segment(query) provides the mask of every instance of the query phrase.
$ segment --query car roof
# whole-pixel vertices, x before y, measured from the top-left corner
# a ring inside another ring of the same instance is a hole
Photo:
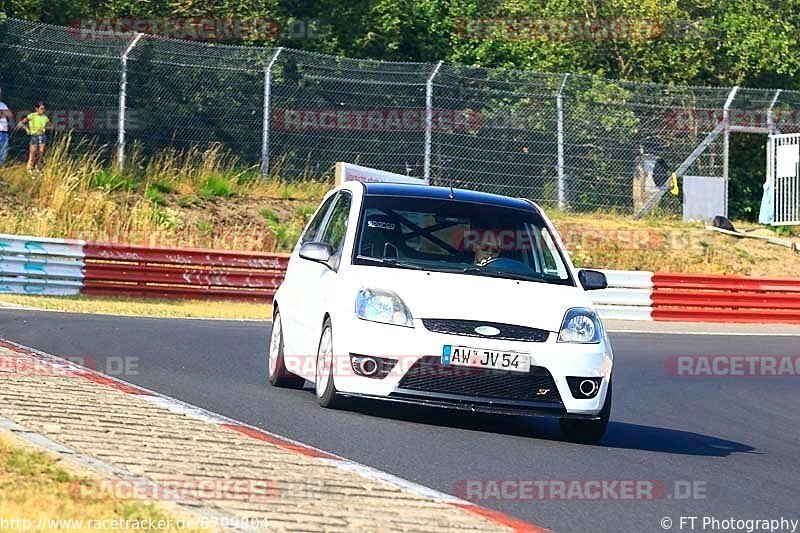
[[[531,211],[535,211],[532,204],[523,199],[463,189],[423,185],[371,182],[365,184],[365,196],[385,196],[446,199],[520,209]]]

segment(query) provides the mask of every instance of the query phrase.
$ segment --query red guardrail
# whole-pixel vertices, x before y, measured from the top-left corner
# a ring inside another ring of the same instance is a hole
[[[800,280],[787,278],[748,277],[742,276],[720,276],[696,274],[675,274],[655,273],[653,277],[654,288],[652,293],[653,309],[652,316],[654,320],[671,321],[750,322],[800,323]]]
[[[167,298],[235,299],[270,301],[282,280],[290,256],[285,254],[174,248],[152,248],[141,246],[88,243],[84,247],[85,263],[82,293],[92,295]],[[684,274],[655,273],[652,278],[652,319],[666,321],[758,322],[800,323],[800,279]]]
[[[87,243],[84,248],[85,258],[83,294],[94,295],[162,298],[206,298],[252,300],[271,300],[283,277],[289,258],[287,254],[172,248],[152,248],[141,246],[93,243]]]

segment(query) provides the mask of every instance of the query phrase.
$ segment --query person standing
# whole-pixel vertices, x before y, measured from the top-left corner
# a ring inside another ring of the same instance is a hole
[[[52,128],[49,117],[45,115],[45,106],[44,102],[40,101],[36,103],[34,111],[21,120],[15,129],[24,128],[29,137],[29,156],[27,166],[28,171],[39,168],[43,161],[47,139],[46,132]]]
[[[12,116],[11,112],[7,106],[2,100],[2,93],[0,89],[0,167],[4,164],[7,157],[9,141],[9,125],[11,122]]]

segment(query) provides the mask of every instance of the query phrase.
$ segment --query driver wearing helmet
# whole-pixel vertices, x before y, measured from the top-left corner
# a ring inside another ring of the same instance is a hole
[[[500,258],[500,251],[498,243],[493,239],[482,239],[475,245],[474,258],[474,262],[475,266],[485,266],[494,260]]]

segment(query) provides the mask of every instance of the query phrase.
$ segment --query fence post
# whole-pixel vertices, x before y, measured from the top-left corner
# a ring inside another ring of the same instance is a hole
[[[261,172],[262,177],[265,178],[269,175],[269,138],[270,116],[271,79],[272,68],[283,48],[279,47],[276,51],[264,70],[264,85],[263,108],[262,133]]]
[[[118,172],[122,172],[124,164],[125,150],[125,122],[126,108],[127,86],[127,66],[129,54],[144,34],[138,32],[125,49],[121,57],[121,73],[119,98],[118,121],[117,158],[117,168]]]
[[[565,174],[564,161],[564,133],[563,100],[563,92],[570,74],[566,73],[563,78],[557,94],[556,102],[557,106],[557,145],[558,155],[557,164],[558,182],[557,186],[558,198],[558,207],[562,210],[566,208]]]
[[[723,174],[725,193],[725,213],[722,215],[727,217],[728,193],[729,165],[730,139],[730,108],[739,89],[739,86],[734,86],[731,90],[727,98],[723,108],[724,133],[723,142]]]
[[[426,83],[426,114],[425,137],[424,168],[423,176],[427,183],[430,181],[431,147],[432,141],[432,128],[433,112],[432,108],[433,86],[433,81],[444,61],[439,61],[436,65],[431,73],[428,77]]]
[[[770,134],[780,133],[778,129],[775,124],[774,115],[774,107],[782,91],[781,89],[777,89],[771,101],[768,109],[767,118],[767,125]]]

